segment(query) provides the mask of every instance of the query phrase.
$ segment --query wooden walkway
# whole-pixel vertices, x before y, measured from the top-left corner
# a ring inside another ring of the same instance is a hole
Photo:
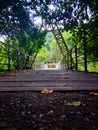
[[[22,71],[10,72],[0,73],[0,91],[40,91],[44,89],[51,89],[55,91],[71,91],[92,90],[98,90],[98,74],[88,73],[75,71],[67,70],[26,70]]]

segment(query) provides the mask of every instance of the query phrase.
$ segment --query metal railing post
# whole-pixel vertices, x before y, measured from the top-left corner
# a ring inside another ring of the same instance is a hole
[[[70,59],[70,69],[72,70],[73,69],[72,64],[72,48],[70,51],[70,56],[71,54]]]
[[[18,51],[17,54],[17,68],[19,71],[20,67],[20,51]]]
[[[75,45],[75,56],[76,66],[76,70],[78,70],[78,64],[77,53],[77,45]]]
[[[24,66],[25,64],[24,68],[26,69],[26,57],[27,57],[25,53],[24,55]]]
[[[11,63],[10,50],[10,46],[8,44],[8,70],[9,72],[11,67]]]
[[[86,73],[87,71],[87,46],[85,32],[84,34],[83,40],[84,50],[84,69]]]

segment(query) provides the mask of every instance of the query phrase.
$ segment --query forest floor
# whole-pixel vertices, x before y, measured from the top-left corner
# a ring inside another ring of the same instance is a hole
[[[46,94],[39,92],[0,92],[0,130],[98,130],[98,97],[97,93],[85,92],[54,92],[47,94]]]

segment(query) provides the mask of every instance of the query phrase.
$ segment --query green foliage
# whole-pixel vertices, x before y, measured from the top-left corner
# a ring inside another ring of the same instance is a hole
[[[37,58],[37,63],[40,63],[45,62],[43,63],[52,62],[59,62],[61,59],[61,54],[55,39],[52,33],[49,32],[46,36],[46,42],[44,47],[42,47],[42,48],[39,52]]]
[[[29,35],[24,36],[22,40],[20,42],[20,47],[22,47],[26,53],[28,53],[30,55],[35,54],[33,53],[38,52],[43,45],[45,41],[45,35],[47,35],[43,32],[36,32],[38,33],[34,33]]]
[[[64,40],[65,40],[68,47],[69,49],[73,48],[71,47],[74,46],[75,42],[73,39],[73,37],[71,33],[69,32],[64,31],[62,34],[64,38]]]
[[[46,47],[43,46],[40,50],[37,56],[36,60],[36,64],[39,65],[42,63],[46,63],[49,56],[49,52]]]
[[[92,62],[88,63],[88,71],[91,72],[98,72],[98,62]]]
[[[46,41],[45,45],[48,51],[50,51],[50,45],[52,41],[54,38],[53,34],[51,33],[53,32],[48,32],[46,36]]]
[[[15,46],[20,49],[21,47],[21,51],[25,52],[28,54],[32,55],[36,52],[40,52],[39,51],[44,43],[46,34],[43,32],[41,32],[41,28],[40,29],[35,26],[34,19],[35,17],[40,16],[42,20],[40,27],[45,27],[47,25],[52,27],[52,24],[55,28],[56,24],[60,27],[62,27],[63,32],[64,31],[66,30],[72,32],[72,37],[71,35],[64,32],[64,36],[69,48],[71,48],[74,44],[78,44],[78,46],[84,45],[83,41],[83,37],[85,36],[87,44],[87,56],[89,60],[97,60],[98,62],[98,42],[97,44],[98,38],[98,4],[97,0],[64,0],[66,1],[58,0],[60,1],[49,0],[43,1],[45,0],[35,0],[31,1],[17,0],[1,0],[0,3],[0,34],[2,34],[7,35],[9,39],[13,39],[16,38],[19,45],[20,46]],[[50,44],[52,41],[52,35],[50,34],[49,38],[46,38],[47,42],[46,43],[47,48],[50,52]],[[16,40],[11,43],[15,45]],[[12,54],[16,54],[13,51]],[[80,49],[83,51],[83,48]]]
[[[49,55],[48,60],[48,62],[56,62],[54,63],[61,61],[61,53],[59,48],[54,38],[51,42]]]

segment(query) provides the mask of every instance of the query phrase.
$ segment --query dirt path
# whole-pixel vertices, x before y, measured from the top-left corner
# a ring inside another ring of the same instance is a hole
[[[39,92],[10,92],[4,92],[6,93],[0,92],[0,130],[98,130],[98,96],[90,95],[89,93],[85,92],[78,93],[74,92],[70,93],[59,93],[57,92],[49,94],[42,94]]]

